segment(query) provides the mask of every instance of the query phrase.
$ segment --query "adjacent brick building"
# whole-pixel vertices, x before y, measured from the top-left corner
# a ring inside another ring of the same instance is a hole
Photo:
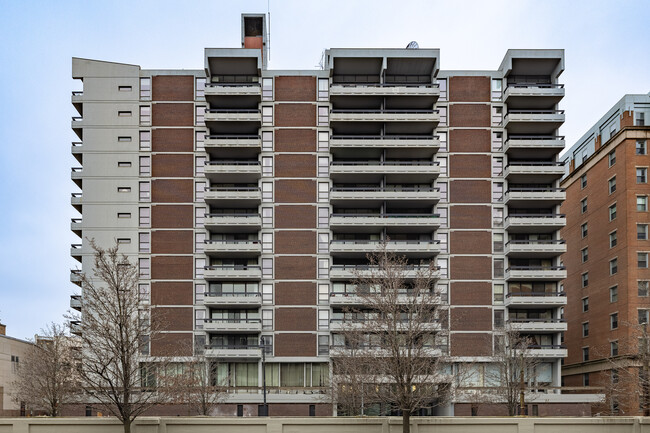
[[[73,169],[73,178],[84,193],[73,193],[72,204],[84,216],[71,222],[82,243],[71,250],[87,272],[93,263],[86,237],[104,246],[117,241],[141,266],[143,300],[166,310],[170,344],[195,348],[220,361],[234,391],[221,413],[255,414],[261,401],[262,341],[265,352],[271,414],[331,414],[332,406],[323,402],[329,375],[329,348],[342,344],[332,325],[340,322],[352,291],[353,270],[367,265],[365,254],[387,239],[390,250],[407,255],[413,267],[434,261],[440,270],[439,288],[450,320],[436,340],[439,353],[452,356],[453,369],[473,369],[474,387],[486,386],[485,373],[496,337],[506,322],[535,339],[534,355],[544,360],[536,373],[540,404],[565,402],[554,387],[560,386],[560,360],[566,353],[559,336],[567,327],[558,313],[567,300],[557,284],[567,275],[558,258],[566,249],[557,232],[565,223],[558,207],[565,195],[557,184],[564,171],[557,157],[565,142],[558,134],[565,113],[557,108],[565,92],[558,79],[564,68],[563,50],[509,50],[498,69],[489,71],[441,71],[438,49],[327,49],[322,70],[276,71],[267,69],[265,16],[243,15],[242,49],[205,49],[205,70],[142,70],[139,66],[73,58],[73,77],[83,80],[83,92],[73,92],[73,103],[81,115],[71,123],[80,140],[71,150],[83,168]],[[470,404],[458,400],[435,413],[470,414]],[[585,413],[584,404],[565,406],[572,413]],[[163,353],[168,346],[149,348],[152,355]]]

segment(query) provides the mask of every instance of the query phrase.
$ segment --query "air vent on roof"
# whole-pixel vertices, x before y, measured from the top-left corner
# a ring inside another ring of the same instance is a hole
[[[410,41],[406,47],[406,49],[419,49],[419,44],[415,41]]]

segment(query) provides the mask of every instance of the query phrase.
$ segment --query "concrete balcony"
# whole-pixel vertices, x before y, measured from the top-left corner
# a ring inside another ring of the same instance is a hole
[[[262,355],[261,348],[258,346],[236,346],[206,346],[205,353],[206,357],[214,358],[235,359],[249,359],[251,360],[260,359]]]
[[[73,105],[78,103],[82,103],[84,99],[84,96],[83,91],[72,91],[71,94],[71,102]]]
[[[354,348],[355,356],[359,355],[376,356],[389,356],[390,352],[387,347],[372,345],[365,345],[365,344]],[[448,353],[448,346],[427,346],[417,350],[427,356],[438,357]],[[349,346],[341,345],[332,345],[330,348],[330,357],[345,356],[349,356],[353,353]],[[406,350],[406,348],[402,346],[401,350]]]
[[[547,258],[559,256],[567,251],[566,241],[562,240],[511,240],[505,244],[505,253],[508,257],[521,258]]]
[[[348,306],[359,305],[363,304],[363,298],[359,297],[355,293],[339,292],[330,292],[329,303],[330,306]]]
[[[504,201],[506,205],[518,208],[527,208],[545,206],[551,206],[560,205],[565,199],[565,188],[541,187],[532,187],[514,187],[510,188],[506,191]]]
[[[73,258],[80,262],[82,261],[82,257],[83,251],[82,244],[71,244],[70,254],[72,258]]]
[[[509,182],[518,183],[524,183],[532,181],[539,183],[549,184],[554,181],[560,179],[564,174],[564,164],[560,162],[532,161],[515,161],[509,163],[504,170],[504,176]]]
[[[551,233],[563,228],[566,224],[566,218],[564,214],[523,213],[521,214],[509,214],[505,219],[505,229],[512,233]]]
[[[71,193],[71,204],[80,214],[82,211],[82,193]]]
[[[70,298],[70,308],[75,309],[73,310],[81,311],[82,307],[82,299],[81,295],[71,295]]]
[[[252,158],[259,154],[261,150],[261,137],[256,134],[220,134],[216,135],[207,135],[204,140],[204,145],[205,149],[212,157],[223,158]]]
[[[517,331],[524,333],[551,332],[562,332],[567,330],[567,322],[563,319],[509,319],[507,322],[511,329]]]
[[[206,240],[205,242],[204,251],[206,255],[213,257],[230,257],[234,258],[251,257],[255,257],[261,255],[261,242],[257,240]]]
[[[81,167],[72,167],[71,170],[71,180],[80,188],[82,188],[83,172],[83,168]]]
[[[381,273],[377,267],[372,267],[368,265],[333,265],[330,267],[329,278],[333,280],[353,280],[358,274],[362,274],[374,272],[380,277]],[[405,270],[403,276],[407,279],[414,279],[425,275],[429,275],[433,278],[439,278],[439,271],[435,267],[430,274],[426,265],[408,265]]]
[[[335,156],[351,157],[358,156],[359,149],[366,149],[370,151],[375,151],[378,149],[386,149],[387,156],[399,158],[409,157],[416,158],[425,158],[433,156],[438,150],[440,146],[439,136],[430,135],[346,135],[338,134],[330,137],[329,144],[330,150]]]
[[[330,115],[330,123],[341,122],[422,122],[431,123],[437,125],[440,121],[439,110],[415,109],[332,109]]]
[[[505,280],[516,280],[557,281],[565,279],[567,275],[566,268],[563,266],[510,266],[505,272]]]
[[[548,109],[553,108],[561,101],[565,94],[564,84],[538,83],[531,82],[529,83],[510,83],[503,93],[503,101],[511,108]]]
[[[83,164],[83,153],[84,149],[83,144],[82,142],[72,142],[71,147],[71,153],[75,158],[79,164]]]
[[[81,321],[70,321],[70,333],[74,335],[80,336],[82,333],[82,325]]]
[[[440,94],[439,88],[437,84],[370,84],[335,84],[330,85],[330,96],[401,96],[426,96],[433,97],[437,100]]]
[[[505,142],[503,149],[506,154],[510,157],[520,159],[528,158],[533,159],[539,158],[542,159],[550,159],[561,152],[565,146],[565,141],[564,136],[546,135],[525,135],[509,134]]]
[[[258,214],[228,213],[230,214],[207,214],[204,221],[205,228],[211,231],[223,233],[231,233],[235,232],[246,233],[255,232],[261,230],[261,216]]]
[[[255,319],[204,319],[204,330],[207,332],[234,333],[254,333],[261,332],[262,328],[261,319],[257,318]]]
[[[251,207],[259,205],[261,202],[261,191],[259,187],[224,187],[216,186],[212,187],[206,188],[204,198],[207,203],[211,205],[217,205],[221,207]]]
[[[204,94],[206,98],[212,96],[243,96],[254,97],[260,100],[261,96],[261,88],[259,83],[206,83]]]
[[[559,345],[537,345],[529,347],[526,356],[530,357],[541,358],[565,358],[568,356],[568,352],[565,346]]]
[[[77,235],[77,236],[82,237],[82,219],[80,218],[72,218],[71,221],[70,227],[71,231]]]
[[[406,161],[396,160],[392,161],[333,161],[330,165],[330,178],[335,182],[378,183],[385,175],[387,183],[431,183],[440,175],[440,169],[438,164],[432,161]]]
[[[260,280],[262,275],[260,266],[254,265],[216,265],[212,266],[204,266],[204,278],[207,280],[229,280],[233,279],[240,280]]]
[[[439,242],[434,240],[426,241],[406,241],[390,241],[386,242],[386,250],[392,252],[396,253],[401,256],[414,257],[432,257],[440,252],[440,247]],[[376,240],[334,240],[330,242],[330,254],[334,256],[343,257],[364,257],[370,252],[375,251],[382,241]]]
[[[330,319],[329,325],[329,329],[331,332],[360,329],[368,329],[375,321],[371,319],[366,319],[366,321],[360,320],[334,319]],[[422,329],[428,330],[433,332],[442,330],[440,322],[422,323]],[[397,323],[397,331],[402,330],[406,331],[409,327],[408,323]]]
[[[219,293],[211,292],[204,292],[203,304],[208,306],[229,307],[259,307],[262,303],[261,293],[257,292],[223,292]]]
[[[565,306],[567,303],[566,293],[562,292],[519,292],[517,293],[508,293],[505,298],[505,306],[513,308],[521,308],[525,307],[529,308],[534,307],[538,307],[542,308],[549,307],[558,307]]]
[[[365,205],[381,204],[381,202],[386,201],[400,202],[405,205],[414,204],[418,204],[421,208],[424,204],[434,206],[440,199],[440,193],[438,188],[426,187],[411,187],[405,186],[403,187],[333,187],[330,191],[330,202],[335,205],[350,201],[361,202]]]
[[[532,110],[528,109],[524,110],[520,109],[514,110],[510,109],[505,115],[503,121],[503,127],[506,128],[509,134],[553,134],[565,121],[565,115],[563,110]]]
[[[261,176],[261,167],[259,161],[239,161],[223,160],[221,161],[207,161],[204,170],[205,177],[214,182],[221,183],[255,183]]]
[[[71,118],[71,127],[74,131],[74,129],[82,128],[84,125],[83,117],[79,116],[74,116],[72,117]]]
[[[258,109],[208,109],[205,113],[205,120],[206,124],[210,123],[231,122],[248,122],[250,123],[261,124],[261,111]]]
[[[75,284],[79,286],[81,286],[82,280],[82,271],[77,269],[71,269],[70,272],[70,281]]]
[[[388,227],[398,229],[402,232],[430,232],[440,227],[440,219],[438,214],[412,214],[408,213],[402,214],[351,214],[331,214],[329,223],[332,230],[343,232],[376,232],[378,228]]]

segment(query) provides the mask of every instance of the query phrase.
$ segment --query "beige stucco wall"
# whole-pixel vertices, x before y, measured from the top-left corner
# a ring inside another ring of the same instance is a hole
[[[0,335],[0,416],[17,415],[20,408],[19,404],[15,403],[12,398],[12,383],[16,378],[13,366],[11,360],[11,355],[19,357],[19,365],[25,358],[27,352],[32,343],[10,337]],[[3,432],[1,425],[0,432]]]
[[[147,417],[138,420],[134,433],[205,433],[217,431],[224,433],[401,433],[401,419],[396,417],[386,418],[347,418],[341,417],[319,418],[169,418]],[[575,433],[650,433],[650,418],[634,417],[590,418],[461,418],[427,417],[429,418],[412,418],[412,433],[459,433],[463,432],[482,433]],[[56,433],[118,433],[122,431],[121,425],[113,418],[60,418],[56,419],[38,418],[0,418],[0,433],[37,433],[41,432]]]

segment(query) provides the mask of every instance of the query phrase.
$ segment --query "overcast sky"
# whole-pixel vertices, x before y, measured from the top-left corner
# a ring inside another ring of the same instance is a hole
[[[0,142],[3,147],[0,159],[1,198],[0,229],[2,244],[0,251],[0,321],[7,325],[8,335],[20,338],[31,337],[49,321],[61,321],[75,287],[69,281],[69,270],[79,264],[69,257],[69,245],[80,240],[69,231],[70,219],[79,216],[70,205],[70,193],[78,190],[70,179],[70,167],[78,165],[70,153],[70,142],[77,138],[70,128],[70,116],[77,115],[70,102],[70,90],[81,90],[81,83],[70,79],[72,56],[142,65],[144,69],[202,68],[204,47],[240,47],[240,14],[267,12],[267,0],[253,1],[162,1],[64,1],[0,0]],[[508,48],[565,48],[566,70],[559,80],[566,86],[566,96],[559,107],[566,110],[566,122],[561,130],[570,146],[624,94],[650,92],[650,1],[466,1],[454,0],[440,1],[270,0],[271,22],[271,69],[316,69],[324,49],[334,47],[379,47],[402,48],[414,39],[423,48],[441,49],[441,69],[496,69]]]

